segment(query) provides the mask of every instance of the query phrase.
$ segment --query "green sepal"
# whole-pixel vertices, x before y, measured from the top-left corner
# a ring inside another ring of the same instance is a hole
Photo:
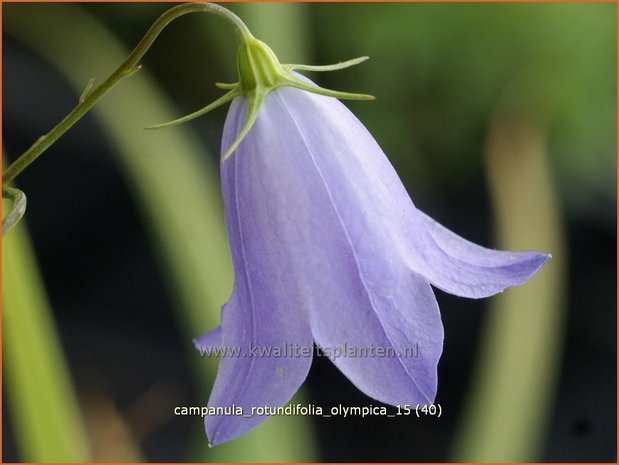
[[[243,93],[237,88],[233,88],[233,89],[202,109],[180,118],[169,122],[148,126],[143,129],[152,130],[171,127],[190,121],[201,116],[226,103],[235,97],[240,95]]]
[[[216,87],[229,91],[226,94],[202,109],[171,122],[150,126],[145,129],[157,129],[174,126],[197,118],[229,101],[236,96],[245,96],[248,101],[248,106],[246,118],[242,128],[232,144],[226,150],[221,157],[221,163],[225,162],[238,147],[245,137],[250,131],[258,116],[259,109],[268,93],[279,87],[285,86],[294,87],[304,91],[335,98],[350,100],[372,100],[376,98],[371,95],[345,92],[323,88],[305,81],[295,74],[294,70],[320,72],[340,70],[359,64],[367,60],[366,56],[361,57],[330,65],[281,64],[272,50],[263,42],[256,38],[244,27],[241,31],[241,39],[237,59],[237,67],[239,78],[237,83],[215,83]]]
[[[320,72],[333,71],[344,69],[354,66],[363,62],[370,58],[367,56],[363,56],[334,64],[330,65],[315,65],[293,64],[286,64],[281,66],[288,71],[295,71],[295,70]]]
[[[234,82],[236,83],[215,83],[215,85],[216,87],[224,90],[228,90],[233,89],[239,86],[239,82]]]
[[[312,85],[295,78],[289,78],[285,85],[293,87],[312,93],[344,100],[375,100],[374,96],[367,94],[350,93],[323,88],[316,85]]]
[[[229,158],[252,128],[257,118],[260,107],[266,95],[266,91],[265,93],[257,93],[254,97],[249,99],[249,103],[245,122],[240,132],[238,133],[236,138],[230,146],[222,156],[221,159],[221,163],[223,163]]]

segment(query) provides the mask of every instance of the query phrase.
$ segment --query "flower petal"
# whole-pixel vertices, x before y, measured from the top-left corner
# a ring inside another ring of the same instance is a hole
[[[221,326],[218,327],[206,332],[197,338],[193,341],[196,348],[202,353],[213,352],[221,347]]]
[[[241,406],[244,416],[226,415],[209,416],[204,420],[211,446],[233,439],[263,422],[267,416],[252,415],[252,407],[278,407],[287,403],[307,376],[311,363],[311,352],[302,356],[287,351],[290,346],[311,348],[313,343],[308,319],[300,300],[299,286],[295,281],[294,257],[299,257],[298,251],[291,261],[285,249],[295,242],[281,203],[285,198],[285,192],[280,192],[264,165],[278,164],[265,149],[255,153],[249,136],[229,160],[222,164],[222,186],[228,230],[235,272],[235,282],[232,296],[222,311],[221,336],[222,348],[229,351],[221,357],[216,380],[209,401],[209,407]],[[234,99],[226,123],[222,145],[225,150],[243,122],[246,103],[245,99]],[[256,347],[260,353],[253,352]]]
[[[486,249],[466,241],[435,222],[415,207],[397,174],[372,136],[358,119],[336,99],[307,93],[301,98],[289,99],[290,113],[295,115],[298,127],[302,129],[317,158],[316,162],[323,170],[326,184],[338,187],[332,191],[333,202],[339,206],[343,222],[366,230],[368,235],[377,234],[368,244],[390,241],[407,262],[410,269],[423,276],[440,289],[459,296],[477,298],[490,296],[508,287],[521,284],[537,272],[550,255],[539,252],[505,252]]]
[[[317,343],[343,373],[365,394],[386,404],[433,404],[437,388],[437,366],[443,347],[443,329],[437,303],[429,283],[420,276],[386,262],[378,262],[371,268],[359,266],[362,256],[343,248],[337,258],[342,267],[357,268],[357,274],[340,280],[315,301],[317,305],[312,307],[312,332]],[[329,317],[325,317],[321,305],[331,304]]]
[[[274,224],[278,224],[279,260],[290,261],[287,285],[299,287],[299,303],[309,316],[315,341],[354,384],[371,397],[390,404],[425,403],[433,401],[436,390],[436,366],[442,350],[443,331],[437,304],[428,281],[411,270],[393,240],[380,215],[370,217],[356,194],[356,189],[373,188],[367,177],[348,179],[352,172],[343,162],[340,167],[332,161],[342,157],[333,150],[348,150],[342,142],[350,142],[350,128],[345,127],[334,133],[330,129],[331,120],[324,121],[321,106],[312,101],[316,98],[330,100],[295,89],[281,88],[267,95],[255,126],[232,158],[247,157],[252,159],[253,173],[260,173],[267,206],[254,206]],[[336,357],[337,353],[347,348],[357,352],[352,356]],[[268,209],[274,202],[278,199],[278,208]],[[349,153],[352,164],[359,162]]]
[[[489,296],[501,291],[508,287],[522,284],[534,275],[546,261],[550,260],[550,255],[542,252],[530,251],[517,252],[492,250],[477,245],[460,237],[420,211],[425,226],[433,241],[425,239],[427,259],[424,264],[425,274],[436,286],[448,292],[459,296],[477,298]]]

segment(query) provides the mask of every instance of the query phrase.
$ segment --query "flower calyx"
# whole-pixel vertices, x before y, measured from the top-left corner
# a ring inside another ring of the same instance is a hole
[[[235,140],[220,157],[222,163],[229,158],[251,129],[258,115],[259,109],[267,94],[278,87],[285,86],[295,87],[305,91],[340,99],[357,100],[371,100],[375,98],[370,95],[344,92],[323,88],[303,80],[295,71],[315,71],[319,72],[340,70],[356,65],[368,59],[368,57],[361,57],[331,65],[319,66],[292,64],[281,64],[275,54],[269,46],[254,37],[243,23],[238,20],[240,24],[236,25],[242,38],[237,57],[237,67],[239,79],[236,83],[217,83],[216,86],[227,91],[224,95],[200,110],[170,122],[150,126],[145,129],[157,129],[174,126],[187,122],[205,114],[237,97],[242,96],[248,100],[248,108],[245,122]]]

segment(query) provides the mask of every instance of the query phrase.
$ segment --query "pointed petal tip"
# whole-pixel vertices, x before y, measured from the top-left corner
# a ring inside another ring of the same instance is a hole
[[[240,418],[233,416],[221,416],[217,416],[209,417],[205,417],[205,428],[209,449],[230,441],[236,439],[255,427],[258,425],[242,426],[233,423]],[[248,419],[241,417],[241,419]]]
[[[209,448],[213,448],[218,445],[227,441],[225,440],[217,440],[218,433],[213,431],[214,427],[213,428],[212,422],[213,418],[210,419],[212,421],[207,421],[209,419],[205,417],[204,422],[208,445]],[[234,438],[229,438],[232,439]]]
[[[208,446],[209,448],[213,448],[221,443],[221,441],[217,441],[216,438],[217,434],[216,434],[211,430],[213,430],[212,423],[212,417],[209,422],[208,420],[210,419],[206,418],[205,417],[204,422],[205,430],[207,438]]]
[[[537,267],[532,271],[531,276],[532,276],[546,263],[552,259],[552,254],[544,252],[538,251],[529,252],[533,255],[531,262],[537,264]]]
[[[464,239],[443,226],[418,209],[429,237],[425,237],[425,247],[414,258],[423,265],[414,270],[425,276],[435,286],[446,292],[463,297],[478,299],[491,296],[507,288],[523,284],[536,274],[551,257],[548,253],[533,250],[523,251],[496,250],[483,247]]]
[[[384,404],[394,406],[407,404],[414,405],[429,405],[434,404],[438,389],[438,376],[433,376],[431,380],[425,376],[423,386],[417,383],[411,388],[407,394],[403,396],[402,393],[388,392],[384,389],[377,391],[368,388],[368,385],[362,385],[352,380],[343,370],[342,372],[358,389],[369,397]],[[420,377],[417,381],[420,381]]]
[[[219,434],[214,434],[212,435],[207,432],[207,436],[208,446],[209,448],[213,448],[220,445],[235,439],[239,437],[245,433],[241,433],[237,435],[229,435],[229,437],[222,438],[218,438]]]
[[[221,326],[217,326],[217,327],[213,329],[208,331],[194,339],[192,341],[196,349],[203,355],[208,352],[213,351],[221,346]]]
[[[549,253],[538,251],[524,251],[520,252],[514,253],[521,257],[520,263],[515,263],[513,282],[508,284],[503,290],[504,290],[510,287],[519,286],[525,283],[538,273],[541,269],[553,256]]]

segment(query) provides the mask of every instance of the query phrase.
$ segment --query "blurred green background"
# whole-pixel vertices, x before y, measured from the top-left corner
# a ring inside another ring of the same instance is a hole
[[[192,112],[222,95],[213,83],[234,81],[237,38],[224,21],[201,14],[182,18],[166,29],[142,62],[143,70],[114,89],[97,107],[16,181],[29,198],[25,224],[3,240],[4,461],[188,461],[450,461],[616,461],[616,4],[376,4],[228,4],[257,36],[269,44],[284,63],[328,64],[367,54],[371,60],[351,69],[311,76],[324,87],[376,95],[376,102],[346,102],[375,137],[396,168],[416,205],[462,236],[484,245],[550,251],[554,258],[531,283],[492,299],[470,302],[437,292],[447,335],[439,372],[440,418],[272,418],[244,439],[208,451],[201,418],[173,416],[174,405],[206,405],[216,361],[200,359],[190,340],[216,324],[232,280],[219,194],[217,153],[225,114],[224,108],[181,127],[151,133],[140,128]],[[8,160],[14,159],[69,111],[92,76],[99,84],[116,68],[154,20],[172,4],[3,4],[3,146]],[[323,406],[377,404],[356,390],[326,359],[316,359],[299,400]]]

